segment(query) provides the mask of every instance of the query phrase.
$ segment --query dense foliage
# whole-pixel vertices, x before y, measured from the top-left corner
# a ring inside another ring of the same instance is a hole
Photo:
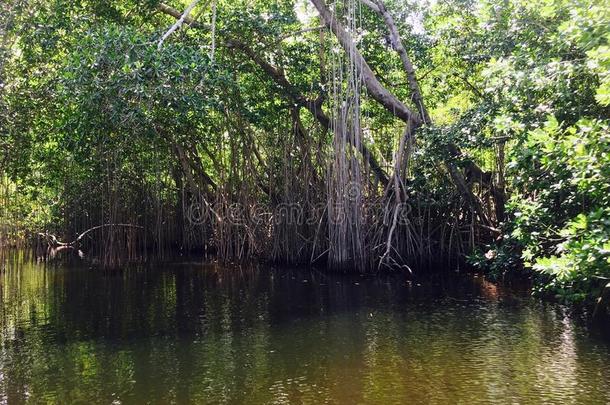
[[[508,204],[509,216],[504,228],[505,236],[501,243],[491,246],[486,258],[481,250],[471,257],[474,263],[490,269],[498,276],[522,265],[543,275],[536,275],[541,292],[550,292],[570,301],[578,301],[598,295],[610,276],[610,224],[608,215],[610,176],[608,118],[608,25],[610,14],[602,2],[575,5],[571,2],[534,2],[514,5],[507,13],[506,22],[511,29],[509,38],[489,32],[486,36],[485,44],[497,44],[499,52],[483,65],[481,72],[486,94],[493,99],[493,108],[486,112],[489,133],[506,142],[507,153],[506,166],[510,200]]]
[[[604,1],[533,0],[529,1],[447,0],[431,4],[375,1],[325,3],[321,1],[224,1],[196,4],[183,26],[159,42],[189,4],[177,1],[167,4],[154,1],[9,0],[0,6],[0,168],[2,179],[3,242],[49,230],[70,240],[85,229],[108,223],[134,224],[145,228],[105,229],[82,242],[103,248],[107,259],[123,256],[125,245],[131,258],[148,251],[206,249],[228,260],[249,258],[314,264],[324,260],[360,270],[399,268],[468,256],[471,263],[499,277],[510,271],[526,275],[533,271],[541,289],[571,301],[596,297],[603,282],[610,277],[610,142],[608,118],[610,99],[610,11]],[[356,51],[345,44],[320,9],[331,8],[334,22],[344,25]],[[353,78],[360,78],[360,54],[374,75],[355,85]],[[376,94],[375,79],[391,96]],[[337,217],[348,218],[345,228],[335,226]]]

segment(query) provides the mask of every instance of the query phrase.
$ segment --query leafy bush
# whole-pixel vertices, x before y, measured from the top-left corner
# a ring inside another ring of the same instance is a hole
[[[562,130],[555,118],[550,116],[545,127],[530,132],[526,140],[516,151],[511,167],[521,181],[518,185],[521,193],[515,195],[510,206],[514,216],[512,235],[524,248],[522,255],[525,265],[548,276],[547,282],[538,291],[555,293],[558,297],[568,301],[580,301],[596,297],[603,280],[610,277],[610,180],[610,136],[607,123],[596,120],[581,120],[574,126]]]
[[[484,247],[475,249],[467,258],[467,262],[476,269],[485,272],[490,279],[495,281],[500,280],[507,276],[521,276],[523,269],[522,262],[518,253],[521,247],[517,241],[513,238],[509,237],[503,240]]]

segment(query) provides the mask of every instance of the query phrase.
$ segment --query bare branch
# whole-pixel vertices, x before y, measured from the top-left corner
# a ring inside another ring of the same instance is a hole
[[[58,246],[69,247],[77,245],[86,235],[93,231],[107,227],[117,227],[134,228],[143,229],[143,227],[138,225],[128,224],[114,224],[110,223],[96,226],[88,229],[79,235],[74,241],[68,242],[62,242],[58,240],[56,236],[47,232],[42,233],[38,233],[38,235],[46,239],[49,246]]]
[[[191,12],[200,0],[193,0],[189,5],[184,12],[166,33],[162,37],[159,41],[158,45],[158,49],[160,50],[164,42],[170,35],[181,27]],[[158,5],[161,7],[162,3]],[[188,19],[192,21],[194,20]],[[164,5],[163,5],[163,6],[168,7]]]
[[[181,18],[182,14],[180,11],[164,3],[159,3],[156,8],[163,13],[173,17],[177,19]],[[210,28],[203,24],[190,17],[186,16],[184,19],[184,23],[188,24],[190,27],[204,29]]]

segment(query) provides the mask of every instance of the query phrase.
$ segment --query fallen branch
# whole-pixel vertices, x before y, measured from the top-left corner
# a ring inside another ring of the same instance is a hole
[[[38,235],[46,239],[49,246],[56,247],[60,246],[67,247],[71,247],[75,246],[89,233],[102,228],[109,227],[117,227],[136,228],[143,229],[143,227],[141,226],[129,224],[102,224],[88,229],[82,233],[74,240],[70,242],[63,242],[58,240],[56,236],[47,232],[42,233],[38,233]]]

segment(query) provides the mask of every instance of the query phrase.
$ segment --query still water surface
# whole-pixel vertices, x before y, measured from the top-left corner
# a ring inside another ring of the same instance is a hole
[[[610,343],[586,329],[582,321],[562,307],[530,299],[527,293],[498,288],[474,276],[456,276],[443,282],[431,280],[410,282],[402,275],[371,278],[335,276],[308,270],[259,268],[225,268],[193,261],[150,265],[109,272],[79,264],[36,264],[22,258],[6,260],[0,279],[0,403],[235,403],[264,404],[301,403],[373,404],[414,403],[448,404],[505,403],[610,404]]]

